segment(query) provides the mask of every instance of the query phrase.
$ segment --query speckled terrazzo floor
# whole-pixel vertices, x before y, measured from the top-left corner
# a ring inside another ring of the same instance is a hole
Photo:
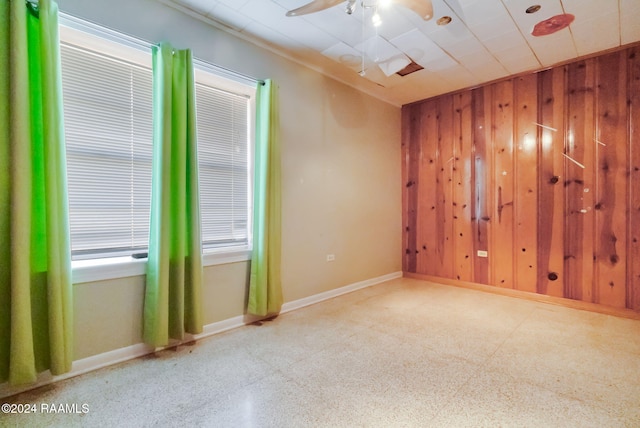
[[[0,401],[17,403],[88,404],[88,414],[0,415],[0,426],[37,427],[137,427],[141,426],[294,427],[640,427],[640,322],[408,279],[398,279],[285,314],[260,326],[249,325],[196,343],[80,376]]]

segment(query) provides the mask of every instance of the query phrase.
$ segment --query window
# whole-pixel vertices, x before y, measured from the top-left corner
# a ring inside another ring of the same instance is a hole
[[[69,194],[69,214],[73,258],[126,255],[146,250],[148,244],[152,146],[152,75],[149,66],[142,61],[137,63],[93,50],[89,47],[64,41],[61,45],[61,61]]]
[[[152,160],[152,79],[150,46],[134,47],[129,38],[119,44],[118,35],[98,28],[99,36],[67,27],[61,27],[61,58],[69,191],[69,206],[72,254],[74,260],[127,256],[146,252],[148,243]],[[213,67],[196,61],[196,100],[202,239],[205,252],[218,252],[233,249],[249,249],[251,233],[251,166],[254,87],[217,76]],[[109,34],[105,39],[100,32]]]
[[[199,166],[200,202],[202,225],[202,239],[204,248],[217,248],[233,245],[249,245],[249,226],[250,222],[248,206],[249,196],[249,138],[250,98],[246,95],[225,91],[206,84],[196,82],[196,106]]]

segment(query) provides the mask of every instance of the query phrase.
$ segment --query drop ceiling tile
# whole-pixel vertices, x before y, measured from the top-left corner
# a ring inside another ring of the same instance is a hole
[[[236,10],[240,10],[243,6],[249,2],[251,0],[217,0],[218,3],[221,3]]]
[[[520,58],[515,57],[499,61],[508,72],[510,74],[516,74],[529,71],[535,71],[541,69],[536,59],[532,57],[526,57]]]
[[[378,11],[382,19],[382,23],[377,30],[379,34],[389,40],[406,32],[408,28],[412,28],[411,24],[407,18],[403,15],[394,7],[389,7]],[[392,5],[395,6],[400,6],[396,5]]]
[[[618,46],[620,45],[619,20],[618,12],[614,12],[591,20],[577,22],[571,25],[571,29],[579,56],[584,55]]]
[[[361,52],[342,42],[338,42],[333,46],[322,51],[322,54],[331,59],[348,67],[357,72],[359,72],[362,68],[362,52]],[[369,59],[365,59],[365,69],[373,64]]]
[[[206,0],[170,0],[171,2],[185,7],[195,12],[205,15],[211,11],[217,3],[216,1]]]
[[[532,4],[531,0],[503,0],[513,19],[536,56],[543,66],[549,66],[573,57],[577,56],[577,51],[574,44],[570,29],[566,28],[548,36],[539,37],[535,37],[530,34],[537,23],[558,14],[563,14],[563,9],[560,0],[537,0],[536,3],[542,6],[538,12],[531,14],[525,13],[527,7]]]
[[[378,35],[367,40],[363,43],[357,46],[356,45],[356,50],[366,52],[367,57],[374,61],[383,71],[387,76],[391,75],[404,68],[410,63],[410,59],[401,51],[386,40]]]
[[[626,13],[621,16],[621,43],[626,44],[635,42],[640,41],[640,10],[638,10],[633,13]]]
[[[210,13],[206,15],[206,16],[223,24],[237,31],[242,31],[252,20],[246,16],[224,4],[217,4]]]
[[[386,40],[379,36],[375,36],[354,47],[358,51],[362,51],[366,52],[367,56],[375,61],[388,59],[403,53],[401,51]]]
[[[480,41],[497,37],[517,31],[517,27],[511,18],[507,14],[497,17],[493,17],[479,23],[468,26],[470,30]]]
[[[497,37],[484,40],[482,42],[486,49],[493,52],[515,48],[525,49],[530,50],[529,46],[526,39],[522,35],[518,30],[513,31]]]
[[[460,42],[468,39],[474,37],[467,27],[462,21],[456,20],[445,26],[435,26],[424,33],[441,46],[441,43],[450,43]]]
[[[365,26],[365,37],[363,38],[361,23],[352,16],[347,14],[340,8],[334,7],[319,12],[297,17],[289,17],[289,19],[301,19],[309,23],[322,30],[333,37],[351,46],[355,46],[364,40],[375,35],[375,31],[372,26]]]
[[[471,5],[482,0],[444,0],[445,2],[449,4],[450,7],[457,10],[457,8],[461,8],[465,9],[467,8]]]
[[[371,66],[366,69],[363,77],[366,79],[385,87],[393,87],[401,83],[402,83],[402,77],[396,74],[386,75],[379,67],[375,66]]]
[[[539,37],[535,37],[530,34],[537,23],[556,15],[564,13],[560,0],[536,0],[536,3],[542,6],[538,12],[531,14],[525,12],[527,8],[532,4],[531,0],[503,0],[512,17],[527,41],[532,50],[543,66],[550,66],[557,63],[577,56],[577,52],[569,27],[550,35]]]
[[[486,52],[478,52],[456,58],[466,67],[469,68],[469,66],[474,67],[478,67],[490,64],[493,66],[499,65],[499,64],[494,57],[485,51]]]
[[[516,74],[525,71],[541,69],[541,65],[538,61],[536,57],[532,54],[530,50],[522,50],[517,48],[515,49],[508,49],[503,51],[495,52],[494,55],[497,60],[512,74]]]
[[[449,69],[458,65],[458,62],[447,55],[438,59],[433,59],[425,61],[421,64],[424,68],[430,71],[437,72],[443,70]]]
[[[242,32],[267,42],[267,43],[275,46],[279,46],[286,50],[291,50],[303,48],[305,47],[296,40],[280,33],[256,21],[252,21],[246,25]]]
[[[455,36],[459,33],[465,31],[466,27],[452,9],[443,1],[433,1],[434,13],[434,18],[426,21],[412,11],[404,7],[398,6],[396,10],[407,19],[413,27],[418,29],[429,36],[432,33],[449,33]],[[437,23],[438,18],[443,16],[451,16],[453,20],[449,25],[443,26],[439,26]],[[466,34],[462,37],[469,37]],[[448,28],[448,32],[444,30]]]
[[[280,5],[273,2],[266,2],[263,0],[250,0],[240,10],[240,12],[257,22],[264,23],[268,23],[268,26],[282,34],[294,39],[306,46],[316,50],[321,51],[336,43],[337,39],[311,24],[300,17],[287,17],[286,13],[288,9]]]
[[[471,73],[468,69],[461,65],[457,65],[457,66],[444,70],[438,74],[441,78],[453,84],[458,88],[472,86],[476,85],[481,82],[478,78]]]
[[[257,0],[250,0],[244,4],[246,5],[236,9],[240,12],[255,21],[276,29],[287,19],[292,19],[285,16],[287,9],[280,5],[271,1]]]
[[[472,55],[458,58],[461,64],[466,68],[481,81],[490,81],[507,75],[508,73],[504,66],[491,56],[486,55]]]
[[[474,75],[478,78],[480,82],[484,83],[489,82],[507,77],[511,74],[507,71],[501,64],[500,67],[493,67],[489,66],[480,68],[477,68],[473,70]]]
[[[621,15],[640,13],[640,3],[636,0],[620,0],[620,9],[625,12]]]
[[[470,55],[475,54],[482,54],[486,53],[486,50],[482,44],[474,37],[469,38],[464,40],[453,43],[447,44],[445,48],[448,53],[454,57],[458,57]]]
[[[590,20],[596,19],[601,16],[615,13],[615,15],[619,13],[619,0],[599,0],[594,2],[590,2],[582,0],[562,0],[565,12],[574,15],[576,19],[575,24],[583,23]]]
[[[446,68],[453,66],[457,64],[449,55],[422,33],[416,29],[390,40],[391,43],[406,54],[417,63],[430,70],[434,70]]]
[[[402,70],[409,65],[411,61],[408,57],[401,53],[399,54],[384,60],[380,60],[376,61],[379,68],[383,71],[386,76],[390,76]]]
[[[360,53],[352,47],[342,42],[339,42],[334,45],[328,48],[321,52],[324,55],[338,62],[343,62],[348,63],[352,62],[350,57],[359,57]]]
[[[311,0],[270,0],[273,2],[278,4],[288,10],[291,10],[297,8],[306,4]],[[236,2],[236,0],[225,0],[231,2]],[[244,0],[244,4],[245,3],[249,0]],[[225,1],[223,0],[217,0],[220,1]]]
[[[568,28],[566,28],[558,32],[547,36],[537,37],[531,36],[528,41],[536,56],[544,66],[550,66],[568,59],[577,57],[577,53],[572,36]]]
[[[386,75],[389,76],[405,68],[411,61],[404,53],[380,36],[374,36],[355,47],[357,51],[362,51],[366,52],[366,56],[375,62]]]
[[[465,21],[465,10],[468,10],[470,6],[477,2],[477,0],[443,0],[447,5],[453,12],[456,16]]]
[[[549,18],[555,15],[564,13],[562,5],[559,0],[538,0],[534,1],[530,0],[503,0],[505,5],[508,10],[510,15],[523,34],[530,35],[531,32],[536,23]],[[541,5],[541,9],[538,12],[530,14],[526,14],[526,9],[533,4],[537,4]]]
[[[495,18],[502,18],[508,16],[508,13],[503,4],[500,0],[484,0],[468,4],[465,8],[463,8],[465,20],[466,23],[471,26],[482,23]]]

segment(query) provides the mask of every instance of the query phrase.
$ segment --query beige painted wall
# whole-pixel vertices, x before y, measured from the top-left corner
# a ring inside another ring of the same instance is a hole
[[[169,41],[178,47],[191,47],[196,57],[257,78],[271,78],[279,85],[282,149],[283,223],[282,280],[285,301],[292,301],[350,284],[401,270],[400,108],[384,103],[310,69],[214,28],[155,1],[139,0],[89,1],[85,0],[58,0],[61,11],[149,41]],[[76,360],[140,343],[144,276],[75,285],[76,328]],[[206,324],[242,315],[246,294],[249,264],[245,262],[207,267],[205,271],[204,303]],[[326,254],[335,254],[336,261],[326,262]]]

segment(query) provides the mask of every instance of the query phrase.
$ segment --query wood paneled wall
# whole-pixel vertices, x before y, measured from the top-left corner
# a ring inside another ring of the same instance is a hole
[[[404,271],[533,292],[640,311],[640,112],[640,45],[626,49],[466,91],[430,99],[403,107],[403,149]]]

